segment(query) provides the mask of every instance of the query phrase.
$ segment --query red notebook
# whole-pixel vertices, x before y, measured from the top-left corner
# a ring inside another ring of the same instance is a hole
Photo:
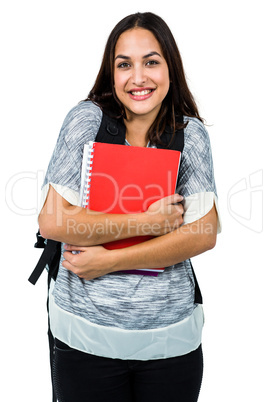
[[[171,150],[110,144],[95,142],[91,142],[84,147],[81,182],[80,202],[83,207],[96,211],[112,214],[125,214],[145,212],[152,203],[164,197],[175,193],[177,179],[180,160],[180,152]],[[141,236],[120,240],[116,240],[116,238],[120,232],[120,227],[111,227],[110,225],[109,229],[114,230],[115,236],[115,241],[103,245],[106,249],[124,248],[150,239],[153,236]],[[126,273],[136,273],[141,274],[156,275],[164,270],[164,268],[146,269],[147,270],[123,271]]]

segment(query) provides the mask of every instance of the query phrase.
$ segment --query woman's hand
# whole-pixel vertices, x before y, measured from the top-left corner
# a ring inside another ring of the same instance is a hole
[[[108,250],[101,246],[82,247],[64,244],[65,252],[63,253],[64,259],[63,264],[62,262],[63,267],[71,271],[82,279],[89,280],[102,276],[108,273],[113,272],[113,263],[111,258],[112,252]]]
[[[90,280],[104,275],[113,272],[124,270],[155,268],[170,266],[202,253],[213,248],[216,242],[217,226],[217,214],[215,205],[205,216],[194,222],[172,231],[163,236],[159,236],[141,243],[121,249],[112,250],[108,250],[101,246],[94,246],[84,247],[65,245],[63,267],[71,271],[83,279]],[[166,212],[166,204],[160,202],[162,208]],[[74,255],[73,251],[80,252]],[[158,206],[155,204],[152,209]]]
[[[183,218],[184,208],[180,203],[184,198],[178,194],[174,194],[163,198],[157,201],[150,205],[148,209],[145,213],[148,219],[151,219],[151,228],[152,230],[150,234],[155,236],[159,236],[173,231],[181,226],[183,222]]]

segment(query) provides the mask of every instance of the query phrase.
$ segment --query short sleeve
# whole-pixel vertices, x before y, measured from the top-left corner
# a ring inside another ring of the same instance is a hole
[[[39,209],[40,211],[46,198],[49,186],[50,184],[64,198],[73,205],[78,205],[81,179],[81,169],[83,149],[84,144],[90,141],[94,141],[101,123],[102,113],[100,109],[91,102],[82,102],[73,108],[67,115],[64,121],[54,150],[47,170],[43,185],[40,205]]]
[[[179,173],[179,185],[176,191],[183,196],[185,201],[184,209],[185,207],[184,223],[190,223],[199,219],[208,213],[215,203],[218,214],[218,232],[221,232],[221,226],[218,207],[217,191],[215,182],[211,146],[208,133],[203,123],[197,119],[188,117],[184,120],[189,122],[184,131],[184,149],[182,155]]]

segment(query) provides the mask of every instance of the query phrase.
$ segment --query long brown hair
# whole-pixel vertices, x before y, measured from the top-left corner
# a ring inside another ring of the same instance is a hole
[[[138,27],[151,31],[159,43],[168,66],[171,84],[168,93],[163,101],[157,117],[147,133],[148,139],[152,143],[157,144],[161,142],[161,135],[167,126],[171,127],[174,133],[176,129],[180,129],[184,126],[176,121],[177,115],[183,115],[197,118],[202,121],[194,98],[190,91],[186,81],[182,60],[176,42],[168,26],[162,18],[150,12],[131,14],[121,20],[113,29],[107,41],[100,69],[96,79],[95,83],[86,100],[90,100],[96,104],[107,114],[118,119],[126,116],[124,106],[117,97],[114,88],[114,67],[115,47],[118,39],[123,32]]]

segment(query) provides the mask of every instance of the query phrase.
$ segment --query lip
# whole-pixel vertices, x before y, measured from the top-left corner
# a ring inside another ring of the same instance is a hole
[[[142,87],[144,88],[134,88],[129,91],[128,92],[129,95],[131,99],[138,101],[146,100],[146,99],[150,98],[153,94],[156,88]],[[140,93],[145,91],[151,91],[151,92],[144,94],[139,94],[141,95],[135,94],[134,96],[133,92],[138,92]]]

